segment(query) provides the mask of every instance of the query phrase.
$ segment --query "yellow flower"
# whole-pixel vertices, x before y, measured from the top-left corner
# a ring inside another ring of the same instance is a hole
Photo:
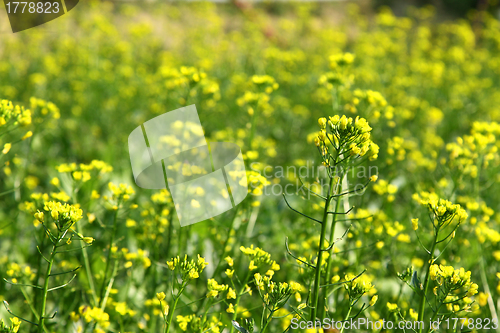
[[[26,132],[24,136],[20,139],[23,140],[24,140],[32,136],[33,134],[33,132],[31,131],[27,131],[29,132]]]
[[[161,293],[157,293],[156,296],[157,298],[160,302],[164,300],[166,296],[164,292],[159,292]]]
[[[199,276],[198,272],[193,268],[189,271],[189,278],[194,279],[198,278]]]
[[[395,304],[387,302],[387,307],[390,313],[391,312],[396,312],[398,308],[397,304]]]
[[[325,117],[320,118],[318,119],[318,123],[321,129],[325,129],[326,127],[326,125],[327,121]]]
[[[12,325],[11,330],[12,328],[12,332],[17,333],[21,324],[21,322],[17,317],[14,317],[10,318]]]
[[[3,150],[2,151],[2,152],[4,155],[7,154],[10,150],[12,146],[12,144],[10,143],[6,143],[4,146]]]
[[[276,271],[280,270],[280,265],[278,264],[274,261],[271,266],[271,270]]]
[[[234,270],[228,269],[227,268],[225,272],[226,274],[229,278],[232,278],[234,273]]]
[[[236,293],[234,289],[230,288],[229,289],[227,295],[227,299],[232,299],[230,298],[236,299]]]
[[[94,238],[90,237],[83,237],[83,241],[88,244],[92,244],[94,240]]]
[[[234,307],[232,303],[230,303],[228,308],[226,310],[227,313],[235,313]]]
[[[58,178],[56,177],[55,177],[49,182],[53,185],[58,187],[59,185],[60,187],[60,182]]]
[[[409,314],[412,319],[416,321],[417,319],[418,321],[418,313],[412,309],[410,307]]]
[[[38,221],[43,222],[44,222],[44,213],[39,211],[38,212],[34,214],[34,216]]]
[[[174,270],[176,265],[174,261],[167,261],[167,266],[168,266],[170,270]]]
[[[418,228],[418,223],[419,219],[417,218],[413,219],[411,219],[413,230],[417,230]]]
[[[376,305],[374,304],[376,303],[378,299],[378,295],[374,295],[371,299],[369,303],[370,306]]]

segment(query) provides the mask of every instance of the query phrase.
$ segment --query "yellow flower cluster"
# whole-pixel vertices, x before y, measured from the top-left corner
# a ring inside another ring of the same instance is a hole
[[[331,69],[336,69],[336,68],[345,66],[350,65],[354,62],[355,58],[355,55],[351,53],[341,53],[343,54],[339,54],[331,55],[329,58],[329,64]]]
[[[14,106],[12,102],[7,100],[0,100],[0,137],[7,133],[11,132],[17,127],[23,127],[31,124],[32,120],[31,118],[32,114],[30,110],[26,110],[24,107],[17,105]],[[8,142],[3,144],[3,149],[1,145],[2,141],[0,138],[0,146],[1,152],[4,156],[11,150],[13,142]],[[24,140],[32,136],[32,131],[28,131],[20,140]],[[20,141],[13,138],[8,138],[9,141],[13,140]]]
[[[151,201],[158,204],[166,204],[172,202],[171,196],[170,192],[166,189],[163,189],[151,195]]]
[[[202,322],[201,318],[200,318],[195,315],[189,315],[185,316],[179,315],[176,318],[180,329],[183,331],[187,331],[189,327],[189,332],[203,332],[208,331],[216,333],[220,333],[223,323],[219,321],[216,316],[212,316],[208,321]]]
[[[388,139],[388,144],[387,153],[392,156],[396,156],[395,157],[397,161],[401,161],[405,159],[406,154],[405,145],[405,141],[402,137],[396,136],[393,137]],[[392,159],[388,160],[388,164],[392,164]]]
[[[387,302],[386,306],[390,313],[391,312],[397,312],[398,310],[398,305],[393,303]]]
[[[13,333],[17,333],[19,330],[21,323],[21,321],[16,317],[12,317],[11,319],[10,317],[11,324],[10,326],[6,326],[8,325],[4,323],[3,319],[0,319],[0,332]]]
[[[52,218],[56,224],[59,229],[68,229],[72,227],[75,223],[82,219],[83,215],[82,211],[78,205],[70,205],[66,203],[56,202],[54,201],[44,202],[44,209]],[[40,223],[44,223],[45,216],[43,212],[39,211],[33,215]]]
[[[220,291],[221,292],[228,290],[228,285],[222,284],[218,284],[216,280],[214,279],[209,279],[207,282],[207,287],[209,292],[206,294],[207,298],[214,298],[218,296]]]
[[[271,93],[279,88],[279,86],[276,82],[274,78],[268,75],[253,75],[251,79],[254,84],[259,87],[263,87],[265,92],[268,94],[272,94]]]
[[[103,328],[107,328],[110,324],[110,319],[108,314],[98,307],[91,307],[83,305],[79,307],[79,313],[87,323],[89,323],[93,321],[95,322]]]
[[[28,280],[26,281],[31,281],[35,279],[36,275],[29,265],[22,265],[22,266],[15,262],[12,262],[7,265],[6,275],[10,277],[13,283],[17,283],[19,280],[23,281]]]
[[[424,192],[413,194],[412,198],[416,201],[423,205],[426,205],[433,214],[437,221],[437,225],[441,226],[446,223],[450,223],[453,219],[457,218],[460,225],[462,223],[467,219],[468,215],[464,209],[458,204],[454,204],[447,200],[438,197],[437,194],[423,191]]]
[[[394,185],[389,183],[387,180],[379,179],[377,183],[373,185],[373,189],[377,194],[382,195],[388,194],[387,198],[388,202],[391,202],[395,200],[395,195],[393,195],[397,192],[398,188],[398,187]]]
[[[128,307],[126,302],[117,302],[113,301],[112,300],[111,305],[114,306],[114,309],[119,315],[124,316],[128,315],[131,316],[135,316],[135,315],[137,312],[136,311],[131,309]]]
[[[265,264],[271,265],[271,270],[273,275],[275,270],[276,271],[280,270],[280,266],[275,261],[271,259],[271,255],[269,253],[258,247],[254,248],[253,244],[249,247],[240,246],[240,251],[250,258],[249,270],[254,270],[260,267]]]
[[[111,190],[112,194],[112,199],[116,200],[117,201],[121,200],[125,201],[129,200],[131,195],[135,194],[135,192],[133,188],[129,185],[122,183],[118,185],[115,184],[111,182],[108,183],[108,188]],[[105,195],[104,199],[106,200],[107,198]]]
[[[45,100],[39,98],[31,97],[30,100],[30,106],[31,110],[36,113],[35,123],[39,123],[42,122],[41,117],[49,116],[54,119],[60,119],[60,111],[58,107],[54,103],[45,101]],[[38,112],[40,114],[38,117]]]
[[[447,143],[446,148],[450,153],[449,158],[451,167],[457,169],[462,173],[476,179],[481,169],[485,169],[492,163],[494,167],[500,165],[500,155],[498,151],[500,144],[496,137],[500,134],[500,124],[493,122],[489,123],[483,122],[474,122],[471,131],[471,135],[465,135],[462,137],[458,137],[455,143]]]
[[[344,276],[345,281],[344,286],[348,294],[351,301],[355,300],[367,293],[370,293],[374,288],[368,276],[362,275],[357,278],[355,274],[349,273]]]
[[[198,255],[196,262],[194,259],[188,260],[187,255],[182,259],[178,256],[173,258],[169,261],[167,261],[167,265],[169,269],[173,271],[177,268],[180,270],[183,280],[192,280],[198,278],[200,274],[208,264],[202,256]]]
[[[0,128],[7,125],[11,124],[15,126],[26,126],[30,124],[32,120],[31,116],[31,112],[29,109],[25,109],[23,106],[15,105],[10,101],[6,100],[0,100]]]
[[[284,304],[290,297],[292,295],[303,289],[301,285],[295,282],[288,283],[284,282],[279,282],[277,283],[271,280],[273,277],[266,276],[256,273],[254,276],[255,285],[256,285],[264,301],[268,305],[272,305],[276,309],[284,305]]]
[[[441,291],[444,295],[446,297],[454,292],[461,290],[468,297],[472,296],[478,293],[478,285],[471,281],[471,271],[465,271],[464,268],[454,269],[453,266],[447,266],[434,264],[430,266],[429,275],[432,281],[436,281],[437,285],[433,292],[437,295]]]
[[[252,87],[245,91],[242,96],[237,99],[237,105],[241,107],[246,106],[248,114],[253,117],[257,108],[261,111],[263,115],[267,117],[273,112],[273,108],[269,103],[271,93],[279,88],[279,85],[274,78],[268,75],[253,75],[250,79],[250,83]]]
[[[364,118],[356,117],[354,120],[350,117],[348,118],[344,115],[340,117],[337,115],[327,118],[319,118],[318,123],[320,127],[320,131],[314,141],[316,146],[319,148],[326,165],[330,165],[334,163],[329,152],[329,147],[332,145],[336,152],[335,158],[342,154],[344,159],[348,158],[344,156],[360,157],[367,155],[372,161],[378,157],[379,147],[370,138],[370,133],[372,129]]]
[[[207,74],[200,68],[185,66],[178,68],[171,67],[170,64],[160,66],[159,71],[159,77],[163,81],[163,85],[172,92],[171,96],[173,96],[176,103],[180,103],[182,105],[186,105],[189,97],[195,97],[201,93],[205,100],[204,106],[210,108],[214,107],[216,103],[220,98],[220,89],[218,83],[207,77]],[[152,103],[151,107],[154,113],[160,113],[163,109],[161,103]],[[188,95],[186,96],[185,88],[188,90]]]
[[[113,168],[105,162],[98,160],[93,160],[88,164],[66,163],[56,166],[56,170],[60,173],[71,173],[74,175],[75,172],[80,172],[83,176],[83,172],[97,171],[97,173],[103,174],[112,172]]]
[[[120,252],[123,257],[125,261],[124,267],[129,268],[133,266],[133,261],[138,261],[136,262],[142,263],[143,268],[145,269],[151,266],[151,261],[149,258],[149,252],[138,248],[137,252],[131,252],[126,248],[121,248]],[[118,248],[114,245],[111,249],[112,253],[116,253],[118,252]]]
[[[252,199],[253,199],[251,204],[254,208],[260,206],[259,196],[260,198],[263,194],[263,188],[271,183],[263,176],[256,171],[250,170],[252,171],[246,171],[246,179],[248,187],[248,191],[251,195]],[[245,186],[244,181],[241,177],[241,172],[236,171],[232,171],[228,174],[235,180],[240,179],[239,183],[241,186]]]

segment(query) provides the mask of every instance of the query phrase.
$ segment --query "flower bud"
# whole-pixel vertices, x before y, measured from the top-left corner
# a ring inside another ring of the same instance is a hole
[[[94,238],[90,237],[83,237],[83,241],[88,244],[92,244],[94,240]]]
[[[326,125],[327,121],[325,117],[320,118],[318,119],[318,123],[321,129],[325,129],[326,127]]]
[[[416,219],[411,219],[413,230],[417,230],[418,228],[418,218],[414,218]]]
[[[339,128],[342,130],[346,129],[346,128],[348,121],[344,114],[340,119],[340,124]]]

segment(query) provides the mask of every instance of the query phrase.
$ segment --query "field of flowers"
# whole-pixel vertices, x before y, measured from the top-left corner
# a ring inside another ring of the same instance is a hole
[[[499,331],[500,297],[500,22],[487,12],[471,12],[465,19],[441,20],[431,7],[411,8],[405,17],[397,17],[387,8],[371,14],[353,4],[339,5],[312,3],[216,4],[200,2],[171,4],[83,1],[70,13],[43,26],[11,35],[6,20],[0,24],[0,207],[0,332],[325,332],[466,332]],[[139,125],[160,114],[195,103],[208,141],[229,141],[241,146],[246,165],[250,195],[237,207],[211,219],[181,228],[169,190],[143,190],[133,182],[127,137]],[[345,325],[360,318],[372,324],[359,328]],[[428,323],[439,320],[441,326],[432,328]],[[426,325],[409,327],[420,320]]]

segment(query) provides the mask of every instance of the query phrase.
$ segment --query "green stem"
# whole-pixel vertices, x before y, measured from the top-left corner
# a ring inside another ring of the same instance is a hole
[[[106,267],[105,267],[103,283],[101,289],[99,299],[99,307],[102,307],[104,294],[105,292],[105,288],[107,283],[109,266],[110,266],[112,248],[113,246],[114,240],[116,236],[116,223],[118,211],[118,209],[117,209],[114,214],[113,219],[113,228],[111,237],[109,245],[109,248],[106,261]]]
[[[118,270],[118,261],[115,261],[114,264],[112,273],[108,284],[105,290],[107,290],[106,291],[103,298],[101,306],[101,309],[104,310],[106,306],[107,300],[109,296],[111,290]]]
[[[232,319],[233,321],[237,319],[237,308],[242,295],[245,290],[245,286],[247,285],[248,280],[250,276],[251,271],[249,270],[247,274],[240,290],[237,296],[234,307],[235,311]],[[231,325],[231,329],[230,333],[233,333],[234,331],[234,327],[235,326]]]
[[[488,296],[487,302],[489,307],[492,319],[498,322],[498,318],[494,303],[492,298],[490,289],[488,284],[487,277],[484,264],[484,260],[483,257],[480,257],[480,272],[481,278],[485,291]],[[500,332],[500,327],[497,327],[496,332]],[[481,248],[481,253],[483,253],[482,250]]]
[[[433,243],[430,251],[428,263],[426,271],[426,275],[423,288],[422,296],[420,300],[419,306],[418,317],[418,322],[421,322],[423,320],[425,308],[425,301],[430,279],[429,272],[430,274],[430,268],[433,262],[433,255],[437,241],[439,230],[437,227]],[[419,329],[419,333],[422,333],[424,328],[422,324]]]
[[[207,317],[208,312],[211,306],[212,305],[210,301],[205,305],[204,303],[205,310],[201,321],[200,328],[200,333],[202,333],[204,332],[203,328]],[[205,299],[207,299],[206,296]]]
[[[255,108],[253,108],[253,113],[251,117],[251,128],[250,135],[248,141],[248,150],[252,150],[252,148],[251,144],[253,140],[255,133],[255,127],[256,115],[258,108],[258,103],[257,105],[256,103]]]
[[[266,320],[266,323],[261,332],[261,333],[265,333],[266,330],[268,326],[272,319],[272,317],[275,311],[274,307],[273,305],[273,309],[270,310],[270,313]]]
[[[43,331],[45,315],[47,296],[48,293],[49,279],[55,256],[59,240],[53,245],[52,249],[51,254],[49,258],[48,266],[45,274],[45,278],[42,296],[42,300],[40,314],[39,322],[38,327],[38,333],[42,333]]]
[[[98,301],[92,274],[89,259],[88,253],[86,247],[82,247],[83,260],[84,262],[85,270],[89,285],[89,287],[91,291],[94,304],[95,305],[97,305]],[[76,227],[78,234],[82,234],[81,228],[79,224],[77,222]]]
[[[350,305],[347,315],[345,318],[344,323],[348,321],[347,320],[349,319],[350,314],[352,310],[352,305]],[[340,333],[343,333],[344,331],[345,325],[342,325],[342,327]]]
[[[331,225],[330,236],[330,245],[334,241],[334,237],[337,217],[337,213],[339,212],[340,208],[340,202],[342,198],[338,197],[336,203],[333,218]],[[329,256],[327,259],[326,283],[326,284],[330,284],[332,265],[333,260],[332,260],[334,248],[332,247],[329,252]],[[342,193],[342,182],[344,177],[343,174],[339,181],[338,193]],[[329,290],[331,286],[327,286],[325,289],[325,302],[329,294]],[[321,312],[321,316],[324,317],[324,310],[322,307]]]
[[[318,249],[318,257],[316,263],[315,273],[315,277],[312,296],[312,301],[311,306],[312,308],[310,320],[314,322],[316,319],[317,310],[319,297],[321,273],[321,264],[323,256],[323,244],[325,239],[327,226],[328,215],[328,211],[329,207],[332,197],[330,194],[333,183],[334,178],[331,176],[330,180],[327,199],[325,201],[324,212],[322,222],[321,232]]]
[[[39,317],[38,312],[37,314],[35,307],[34,309],[33,303],[31,299],[24,288],[22,286],[20,289],[22,293],[25,298],[28,305],[37,322],[39,321]]]
[[[165,251],[165,257],[168,258],[169,258],[171,244],[171,240],[173,237],[173,213],[168,214],[170,215],[168,221],[169,225],[168,227],[167,242]]]
[[[186,286],[186,284],[184,281],[181,287],[181,288],[175,297],[174,303],[172,308],[169,312],[166,328],[164,333],[168,333],[170,329],[172,322],[174,313],[181,295],[184,290]]]
[[[213,277],[217,276],[221,267],[222,261],[223,263],[225,256],[226,258],[226,249],[228,244],[231,237],[231,231],[233,230],[235,222],[239,208],[239,206],[236,206],[235,210],[234,208],[234,213],[232,221],[231,220],[231,225],[228,231],[228,234],[224,242],[222,249],[222,253],[221,255],[218,263],[215,270],[214,269]]]
[[[36,269],[36,276],[34,280],[37,284],[40,279],[41,274],[42,270],[41,268],[42,266],[42,261],[44,260],[42,256],[39,256],[39,258]],[[45,249],[45,235],[43,235],[39,249],[43,253]],[[35,293],[33,302],[34,304],[38,304],[40,293],[36,292],[38,293]],[[35,318],[37,322],[39,321],[39,317]]]

